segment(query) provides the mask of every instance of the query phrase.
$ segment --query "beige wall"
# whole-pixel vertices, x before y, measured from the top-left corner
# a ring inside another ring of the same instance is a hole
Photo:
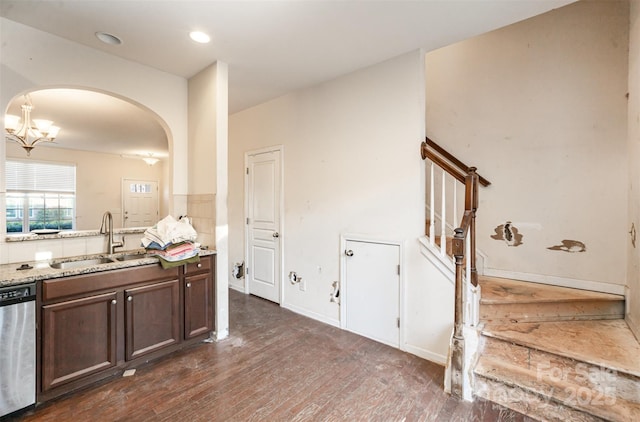
[[[629,228],[632,223],[636,231],[640,234],[640,1],[634,0],[630,2],[629,71],[629,97],[628,126],[629,190]],[[628,281],[629,289],[627,293],[627,321],[638,339],[640,339],[640,237],[633,246],[629,239],[626,243],[628,247]]]
[[[198,240],[202,245],[217,249],[216,266],[216,321],[216,337],[220,339],[228,336],[228,282],[229,276],[227,222],[227,193],[228,177],[227,173],[228,81],[228,66],[222,62],[215,62],[188,80],[188,147],[189,155],[188,166],[182,170],[188,174],[189,190],[187,197],[187,213],[192,219],[192,223],[198,234]]]
[[[189,195],[187,201],[187,213],[192,219],[193,224],[198,233],[198,241],[211,247],[215,247],[215,220],[216,160],[216,65],[211,65],[188,80],[188,100],[189,164],[186,170],[188,174],[189,186]]]
[[[277,145],[283,145],[284,205],[282,241],[284,245],[282,274],[295,271],[306,280],[306,292],[284,280],[282,306],[334,325],[339,325],[340,307],[329,300],[333,282],[341,278],[340,267],[341,263],[340,236],[350,234],[367,238],[399,241],[403,244],[402,265],[402,348],[420,356],[440,362],[445,360],[453,315],[453,286],[431,267],[420,253],[417,239],[423,231],[424,165],[419,155],[419,145],[424,136],[424,53],[416,51],[303,90],[297,91],[231,116],[229,151],[229,262],[241,262],[244,258],[244,154],[249,151]],[[233,288],[244,290],[244,280],[232,280]]]
[[[465,162],[478,167],[480,173],[494,184],[481,190],[478,220],[478,248],[487,255],[487,271],[499,275],[514,275],[541,281],[621,292],[626,282],[626,257],[629,228],[627,214],[627,100],[628,4],[623,1],[586,1],[575,3],[511,26],[426,54],[427,135]],[[523,243],[515,248],[493,238],[496,227],[510,220],[523,236]],[[562,240],[572,240],[586,244],[586,251],[574,253],[547,248],[564,244]]]
[[[0,107],[3,113],[13,98],[26,92],[43,87],[63,87],[84,88],[107,93],[144,105],[161,119],[160,123],[167,132],[171,157],[170,162],[165,164],[165,180],[170,181],[170,186],[165,188],[162,196],[168,199],[171,214],[182,214],[186,213],[186,200],[187,184],[187,81],[183,78],[140,65],[6,19],[0,18]],[[4,204],[4,172],[0,172],[0,204]],[[0,140],[0,163],[5,160],[5,141],[3,136]],[[4,205],[0,209],[0,231],[4,231]],[[0,242],[0,253],[6,247],[2,238]]]
[[[99,229],[104,211],[112,211],[115,229],[122,227],[122,179],[127,178],[152,181],[157,181],[161,192],[167,182],[164,178],[163,160],[151,167],[140,159],[124,158],[118,155],[45,147],[37,147],[31,153],[31,159],[38,161],[44,161],[76,164],[76,230],[92,230]],[[6,153],[8,158],[25,159],[25,151],[18,145],[14,143],[6,143]],[[160,218],[167,214],[168,205],[166,201],[160,203]],[[130,245],[134,248],[140,245]]]

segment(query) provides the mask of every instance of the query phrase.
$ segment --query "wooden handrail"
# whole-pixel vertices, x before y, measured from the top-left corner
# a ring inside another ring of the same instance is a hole
[[[439,157],[440,156],[434,155],[429,150],[427,158],[442,168],[453,177],[461,183],[465,184],[465,174],[461,172],[455,167],[448,162]]]
[[[429,151],[429,148],[431,148],[448,161],[456,166],[460,170],[455,174],[460,174],[464,176],[471,168],[451,154],[428,137],[425,137],[426,141],[421,144],[421,155],[423,159],[428,158],[433,161],[437,161],[433,158],[438,156]],[[491,185],[491,182],[478,174],[480,184],[485,187]],[[446,168],[446,167],[441,164],[444,160],[440,159],[437,164],[446,169],[452,176],[457,177]],[[451,165],[449,168],[453,168]]]

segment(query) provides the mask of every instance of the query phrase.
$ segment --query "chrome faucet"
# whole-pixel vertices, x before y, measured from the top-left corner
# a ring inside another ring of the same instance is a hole
[[[124,246],[124,238],[123,236],[122,241],[114,242],[113,227],[113,219],[112,215],[110,211],[106,211],[103,215],[102,222],[100,230],[100,234],[108,234],[108,253],[113,255],[115,248]]]

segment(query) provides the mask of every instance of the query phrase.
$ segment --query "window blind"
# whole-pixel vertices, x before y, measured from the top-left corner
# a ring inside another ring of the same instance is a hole
[[[72,164],[65,164],[45,162],[14,160],[7,160],[5,168],[6,184],[7,191],[38,192],[54,192],[75,193],[76,187],[76,166]]]

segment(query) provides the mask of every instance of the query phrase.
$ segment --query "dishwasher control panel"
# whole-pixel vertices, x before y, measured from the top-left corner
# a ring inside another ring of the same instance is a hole
[[[36,292],[36,287],[35,283],[21,285],[5,287],[0,287],[0,306],[8,304],[5,302],[11,302],[15,303],[27,300],[33,300],[35,296]]]

